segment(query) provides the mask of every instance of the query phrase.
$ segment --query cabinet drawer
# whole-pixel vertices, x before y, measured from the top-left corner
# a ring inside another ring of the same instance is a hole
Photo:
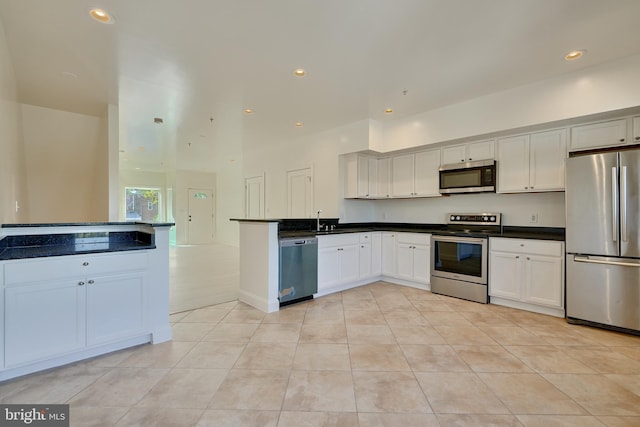
[[[556,241],[550,241],[526,239],[495,238],[491,238],[489,245],[491,251],[500,251],[518,253],[522,253],[542,255],[563,257],[563,243]]]
[[[69,256],[19,260],[6,263],[4,267],[4,279],[7,286],[24,283],[58,280],[68,278],[86,277],[90,275],[98,275],[126,271],[146,269],[148,262],[147,253],[143,251],[137,252],[124,252],[108,254],[73,255]]]
[[[324,236],[318,236],[318,248],[320,249],[328,247],[338,246],[353,245],[358,245],[360,240],[358,233],[349,233],[345,234],[334,235]]]
[[[431,234],[421,233],[397,233],[397,242],[400,244],[404,243],[409,244],[430,245],[431,239]]]

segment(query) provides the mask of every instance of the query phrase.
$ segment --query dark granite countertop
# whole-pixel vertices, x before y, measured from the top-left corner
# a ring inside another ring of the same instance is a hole
[[[54,234],[7,236],[0,240],[0,261],[17,259],[72,255],[151,249],[155,249],[155,234],[136,231],[128,231],[124,232],[94,232]]]
[[[279,238],[298,237],[305,237],[377,231],[385,231],[406,232],[451,235],[452,233],[446,229],[446,225],[442,224],[381,223],[359,223],[355,224],[341,224],[336,226],[334,230],[325,231],[305,230],[287,230],[279,232]],[[547,240],[564,241],[565,237],[565,229],[553,227],[534,227],[504,226],[501,232],[489,233],[479,233],[484,236],[493,237],[517,238]],[[463,233],[457,233],[457,235],[466,235]]]
[[[62,227],[85,226],[101,226],[124,225],[146,225],[154,227],[169,227],[175,225],[175,223],[166,223],[144,222],[135,221],[137,222],[127,221],[129,222],[85,222],[63,223],[34,223],[12,224],[0,224],[0,228],[26,228],[49,227]]]

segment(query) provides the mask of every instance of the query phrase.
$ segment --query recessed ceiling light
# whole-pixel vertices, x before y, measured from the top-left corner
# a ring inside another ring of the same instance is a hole
[[[114,22],[113,18],[106,10],[97,8],[94,8],[89,11],[90,16],[95,20],[101,23],[110,24]]]
[[[162,124],[163,123],[163,119],[159,117],[156,117],[153,119],[154,123],[158,124]]]
[[[296,127],[300,127],[304,126],[304,123],[300,122],[296,122],[295,125]]]
[[[251,114],[255,111],[253,109],[247,108],[248,109],[244,109],[243,112],[246,114]]]
[[[573,50],[575,51],[568,52],[565,56],[565,60],[569,61],[577,59],[583,56],[586,52],[586,50]]]
[[[393,113],[394,110],[390,108],[388,108],[384,110],[385,115],[386,114],[390,114]]]
[[[298,77],[302,77],[306,75],[306,71],[302,68],[298,68],[294,70],[294,75]]]

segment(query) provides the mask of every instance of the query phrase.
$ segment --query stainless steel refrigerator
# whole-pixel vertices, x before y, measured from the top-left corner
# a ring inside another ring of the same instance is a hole
[[[570,323],[583,323],[640,334],[640,200],[639,196],[640,170],[640,149],[624,151],[595,153],[570,157],[567,161],[566,202],[566,299],[567,317]]]

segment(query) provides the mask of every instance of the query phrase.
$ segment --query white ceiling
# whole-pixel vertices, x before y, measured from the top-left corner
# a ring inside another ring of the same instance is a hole
[[[120,105],[122,167],[152,170],[171,168],[213,170],[218,153],[229,152],[227,145],[235,144],[235,149],[314,133],[367,118],[391,120],[627,56],[640,53],[640,0],[164,0],[0,0],[0,13],[17,78],[19,99],[23,103],[92,115],[105,115],[107,103]],[[99,24],[88,17],[90,7],[103,7],[115,17],[114,25]],[[574,49],[588,49],[587,55],[578,61],[566,62],[563,54]],[[293,76],[293,69],[304,66],[308,73],[303,79]],[[153,117],[163,117],[164,125],[153,125]],[[384,115],[384,108],[394,108],[394,115]],[[252,115],[243,114],[244,107],[256,110]],[[303,128],[294,127],[295,122],[304,122]]]

